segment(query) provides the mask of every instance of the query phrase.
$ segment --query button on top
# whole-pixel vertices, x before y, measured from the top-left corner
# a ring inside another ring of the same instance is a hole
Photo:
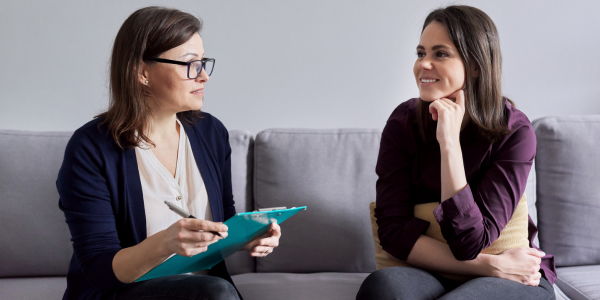
[[[181,196],[177,196],[176,199],[177,201],[178,199],[178,201],[182,199],[182,197]]]

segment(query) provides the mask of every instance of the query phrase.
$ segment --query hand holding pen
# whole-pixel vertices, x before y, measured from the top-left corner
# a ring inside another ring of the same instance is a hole
[[[195,217],[187,212],[181,208],[168,201],[164,201],[165,204],[173,211],[184,218],[189,218],[196,219]],[[222,237],[222,236],[219,232],[213,231],[208,231],[211,233],[216,235],[220,237]]]
[[[209,221],[196,219],[190,214],[182,209],[167,201],[164,202],[172,210],[183,217],[161,233],[167,239],[166,244],[171,253],[176,253],[180,255],[190,257],[196,254],[206,251],[208,246],[227,236],[227,226],[223,224]]]

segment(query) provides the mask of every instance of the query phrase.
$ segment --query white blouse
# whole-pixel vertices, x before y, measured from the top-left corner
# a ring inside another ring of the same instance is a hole
[[[166,229],[182,217],[170,210],[163,201],[167,200],[187,211],[197,218],[212,221],[212,215],[204,182],[195,160],[189,140],[181,123],[177,120],[180,127],[179,143],[175,177],[160,162],[149,147],[145,143],[135,148],[143,194],[147,229],[147,237],[151,236],[160,231]]]

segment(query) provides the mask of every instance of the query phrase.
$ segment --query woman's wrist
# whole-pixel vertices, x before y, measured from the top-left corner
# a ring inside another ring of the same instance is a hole
[[[475,260],[477,275],[484,277],[499,277],[500,272],[498,268],[498,255],[483,254],[479,254]]]
[[[450,140],[444,140],[440,142],[439,143],[441,155],[443,155],[450,156],[455,153],[460,153],[462,156],[462,150],[460,144],[460,142],[456,141],[457,142]]]
[[[148,237],[146,240],[150,249],[149,250],[154,252],[155,256],[160,257],[164,257],[165,259],[169,256],[175,253],[168,249],[166,237],[166,232],[167,231],[163,230],[158,232],[152,236]]]

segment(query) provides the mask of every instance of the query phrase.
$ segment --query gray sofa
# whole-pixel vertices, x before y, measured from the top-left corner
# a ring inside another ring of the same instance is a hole
[[[381,131],[365,129],[314,130],[270,129],[253,136],[245,131],[231,131],[233,187],[237,211],[251,211],[258,207],[288,206],[308,206],[306,210],[282,224],[283,235],[279,246],[268,258],[252,259],[245,253],[238,253],[227,259],[227,264],[235,282],[245,299],[353,299],[364,278],[375,269],[374,252],[370,225],[368,204],[375,200],[375,170]],[[60,299],[66,286],[65,276],[72,251],[69,234],[62,212],[58,209],[55,182],[70,132],[33,132],[0,130],[0,240],[0,299]],[[600,183],[594,173],[600,166],[600,116],[545,118],[534,122],[538,139],[538,151],[535,168],[531,173],[526,191],[532,217],[539,221],[539,242],[545,251],[555,254],[559,280],[557,284],[570,299],[600,299]],[[557,299],[564,299],[562,293],[557,289]]]

